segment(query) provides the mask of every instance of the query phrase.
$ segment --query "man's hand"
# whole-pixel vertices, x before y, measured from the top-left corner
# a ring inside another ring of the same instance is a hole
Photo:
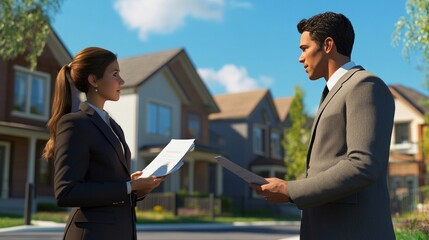
[[[275,203],[284,203],[289,202],[289,198],[287,186],[287,182],[278,178],[267,178],[265,179],[269,182],[267,184],[261,185],[254,184],[250,184],[250,187],[256,191],[256,193],[262,196],[268,201]]]

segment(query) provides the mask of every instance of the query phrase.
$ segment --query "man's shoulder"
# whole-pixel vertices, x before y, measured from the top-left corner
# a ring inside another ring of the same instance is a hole
[[[354,80],[352,81],[347,81],[351,83],[358,84],[367,82],[371,82],[380,84],[380,86],[387,87],[383,79],[382,79],[377,75],[372,72],[367,70],[364,68],[360,66],[357,66],[353,68],[348,71],[352,71],[352,75],[350,78]]]

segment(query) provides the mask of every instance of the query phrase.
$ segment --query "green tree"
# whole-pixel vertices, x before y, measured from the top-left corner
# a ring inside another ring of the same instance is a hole
[[[395,25],[395,29],[393,33],[392,42],[394,46],[403,45],[403,54],[408,61],[412,52],[421,53],[424,60],[424,65],[418,66],[426,70],[426,75],[425,80],[426,86],[428,86],[429,74],[428,68],[429,58],[429,0],[407,0],[405,8],[407,16],[401,16]]]
[[[32,70],[37,66],[37,57],[40,56],[43,51],[47,37],[50,31],[49,23],[52,15],[56,13],[59,9],[60,4],[62,0],[0,0],[0,56],[5,60],[13,59],[20,55],[24,54],[27,62]]]
[[[406,59],[409,60],[411,52],[421,53],[423,58],[419,67],[425,70],[425,78],[424,83],[427,89],[429,86],[429,0],[407,0],[405,8],[407,16],[403,16],[397,21],[393,35],[392,42],[395,46],[403,44],[403,52]],[[429,114],[426,112],[425,119],[425,125],[426,125],[421,142],[424,155],[429,157]],[[429,163],[427,166],[427,172],[429,172]],[[429,102],[425,103],[429,105]]]
[[[282,144],[285,151],[285,158],[284,160],[288,170],[286,177],[287,180],[299,179],[305,176],[306,166],[306,159],[308,144],[310,136],[310,132],[308,128],[306,128],[307,118],[305,111],[303,102],[304,94],[302,89],[297,85],[294,90],[295,95],[289,110],[289,114],[292,125],[291,127],[285,129],[285,133]]]

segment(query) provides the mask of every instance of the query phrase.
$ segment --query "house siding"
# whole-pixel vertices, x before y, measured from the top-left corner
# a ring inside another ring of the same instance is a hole
[[[6,117],[6,112],[5,110],[7,105],[8,97],[8,76],[7,65],[8,65],[5,61],[0,58],[0,121],[4,121]]]
[[[186,67],[183,62],[186,61],[184,56],[176,59],[172,61],[168,65],[173,73],[179,84],[186,94],[191,104],[186,104],[182,105],[181,124],[181,129],[183,129],[182,136],[184,138],[190,138],[187,132],[188,117],[188,113],[192,112],[197,114],[200,116],[201,132],[200,137],[196,139],[196,143],[204,145],[208,145],[208,112],[205,106],[204,107],[204,102],[194,84],[192,83],[191,78],[196,76],[191,75],[186,71]]]
[[[139,97],[139,119],[141,119],[138,126],[139,130],[138,138],[139,147],[149,144],[165,144],[169,142],[171,138],[180,138],[180,121],[181,101],[178,97],[176,92],[170,87],[166,87],[170,85],[167,79],[166,73],[160,71],[145,82],[143,86],[139,88],[138,93]],[[151,102],[164,105],[170,107],[172,111],[172,121],[171,119],[172,127],[171,136],[165,137],[151,135],[147,133],[147,122],[148,106]]]
[[[250,158],[249,151],[250,151],[249,146],[247,143],[248,127],[247,123],[240,120],[218,120],[210,122],[211,133],[217,136],[213,143],[219,147],[227,158],[246,169],[248,167],[247,162]],[[235,175],[225,169],[223,171],[223,191],[225,196],[229,196],[235,199],[239,199],[246,194],[245,191],[247,190],[248,186]]]

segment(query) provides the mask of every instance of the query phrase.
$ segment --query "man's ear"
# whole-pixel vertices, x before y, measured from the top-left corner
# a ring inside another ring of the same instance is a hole
[[[327,37],[324,42],[323,47],[324,51],[326,52],[324,53],[328,53],[332,52],[332,51],[335,47],[335,43],[333,39],[331,37]]]
[[[88,77],[88,82],[91,86],[95,88],[96,86],[97,88],[97,79],[95,75],[93,74],[89,74]]]

